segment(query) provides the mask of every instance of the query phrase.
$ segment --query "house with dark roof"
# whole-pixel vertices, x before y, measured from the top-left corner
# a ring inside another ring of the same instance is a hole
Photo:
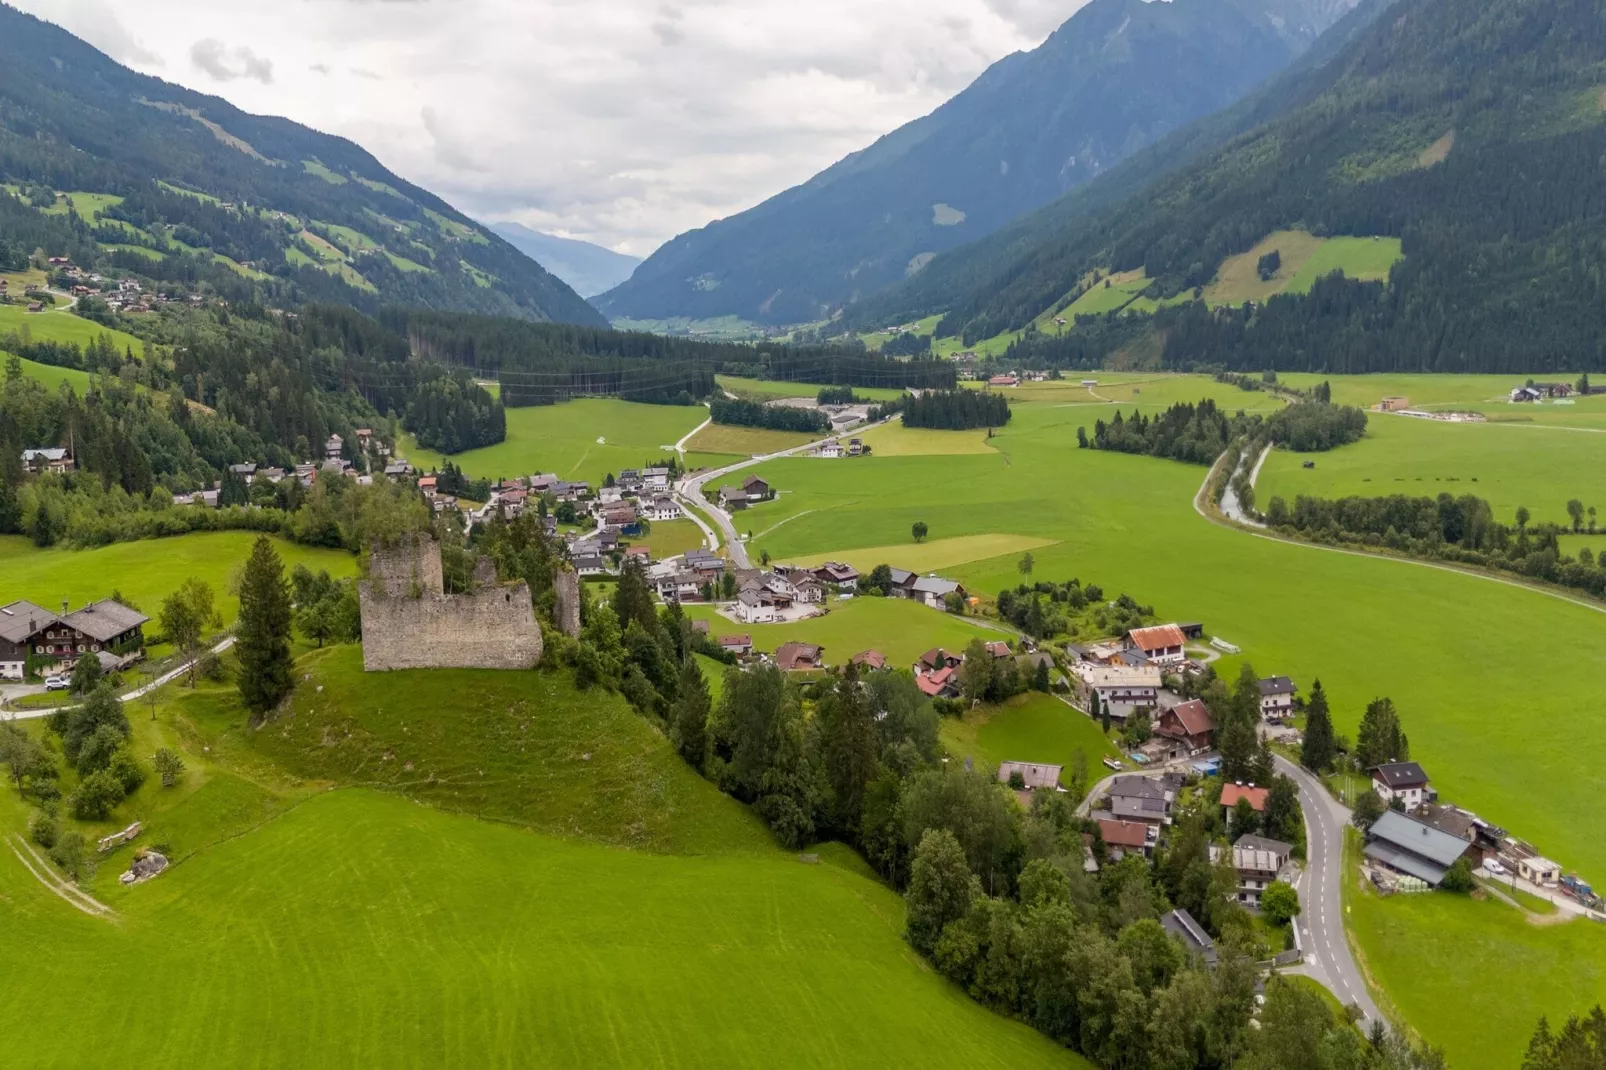
[[[997,772],[997,780],[1008,785],[1014,775],[1019,773],[1025,790],[1047,789],[1052,790],[1057,789],[1063,766],[1056,764],[1038,763],[1014,761],[1002,761]]]
[[[19,600],[0,608],[0,679],[20,681],[24,679],[29,655],[34,638],[59,622],[57,615],[25,600]]]
[[[1259,680],[1260,714],[1265,720],[1279,722],[1293,715],[1295,694],[1297,690],[1292,680],[1284,676],[1276,676]]]
[[[1428,776],[1417,762],[1391,762],[1370,769],[1373,788],[1386,804],[1392,807],[1397,799],[1407,812],[1414,811],[1425,802],[1431,801],[1431,789]]]
[[[916,674],[915,681],[922,693],[932,698],[957,698],[959,693],[957,669],[953,667],[945,667],[933,671]]]
[[[961,598],[965,597],[965,590],[958,582],[935,577],[919,577],[909,587],[909,597],[924,603],[930,608],[939,609],[946,609],[946,597],[951,594],[956,594]]]
[[[741,489],[746,495],[748,500],[752,502],[759,502],[767,500],[772,496],[772,490],[768,482],[757,476],[748,476],[742,483]]]
[[[962,656],[948,652],[940,648],[932,648],[921,655],[915,664],[914,670],[917,675],[927,672],[931,672],[946,668],[955,668],[961,664],[963,660]]]
[[[913,585],[920,578],[918,573],[895,567],[890,567],[891,586],[887,592],[889,597],[901,597],[906,598],[913,597]]]
[[[1176,783],[1165,778],[1133,775],[1115,777],[1108,792],[1112,815],[1118,820],[1135,821],[1158,826],[1169,822],[1176,795]]]
[[[1178,908],[1165,915],[1160,920],[1163,928],[1181,943],[1191,956],[1197,956],[1204,961],[1207,966],[1214,966],[1217,960],[1217,953],[1212,940],[1206,931],[1192,916],[1186,909]]]
[[[748,495],[741,488],[729,485],[725,485],[718,490],[718,505],[727,511],[738,511],[746,508],[749,500]]]
[[[1472,848],[1467,841],[1406,815],[1389,810],[1376,820],[1368,831],[1363,854],[1374,863],[1388,870],[1416,877],[1433,886],[1439,885],[1450,867]]]
[[[1240,837],[1231,848],[1232,865],[1238,875],[1238,884],[1235,896],[1237,903],[1258,907],[1265,889],[1275,880],[1291,856],[1292,845],[1265,837],[1249,834]],[[1227,849],[1217,845],[1210,849],[1212,863],[1217,861]]]
[[[110,599],[104,599],[62,616],[51,615],[26,639],[36,660],[51,661],[58,670],[69,670],[81,656],[105,653],[116,659],[113,667],[118,668],[144,657],[143,624],[150,620],[146,615]],[[10,631],[15,632],[17,617],[2,618],[12,624]],[[6,608],[14,610],[17,606],[31,607],[31,603],[14,603]],[[0,628],[0,634],[6,634],[7,629]]]
[[[815,575],[820,582],[837,586],[844,590],[855,591],[860,576],[859,572],[851,566],[840,562],[826,562],[813,571]]]

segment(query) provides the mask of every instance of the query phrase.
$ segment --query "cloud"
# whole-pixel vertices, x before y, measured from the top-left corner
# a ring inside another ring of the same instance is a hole
[[[651,29],[655,36],[668,48],[681,44],[685,39],[685,32],[681,25],[682,13],[672,6],[664,5],[658,12],[660,17],[651,24]]]
[[[108,0],[54,0],[47,9],[32,12],[62,26],[119,62],[127,65],[150,68],[165,66],[163,58],[134,36],[118,18],[117,11]]]
[[[227,82],[242,78],[256,80],[266,85],[273,83],[273,66],[271,61],[258,55],[244,45],[229,49],[218,38],[205,38],[195,42],[190,49],[190,58],[193,65],[218,81]]]
[[[321,63],[308,64],[308,69],[313,72],[323,75],[327,75],[331,72],[328,65]]]
[[[491,167],[483,161],[472,143],[458,134],[447,122],[442,120],[433,107],[423,107],[420,114],[424,126],[434,143],[436,160],[453,170],[480,173],[490,173]]]

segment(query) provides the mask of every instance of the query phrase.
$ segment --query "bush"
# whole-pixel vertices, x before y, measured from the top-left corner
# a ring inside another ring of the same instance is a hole
[[[1275,925],[1281,926],[1287,924],[1302,911],[1297,893],[1293,887],[1285,882],[1277,880],[1268,885],[1262,896],[1261,905],[1262,913]]]
[[[60,837],[54,848],[50,850],[50,857],[62,870],[68,876],[76,881],[84,878],[93,873],[93,867],[87,843],[83,835],[75,831],[69,831]]]
[[[1450,867],[1440,885],[1441,890],[1458,893],[1469,893],[1475,888],[1470,860],[1463,856]]]
[[[158,749],[153,758],[153,764],[164,788],[170,788],[176,785],[184,771],[184,764],[180,756],[174,751],[166,747]]]
[[[125,796],[133,793],[143,784],[147,776],[146,772],[131,752],[126,747],[113,754],[107,771],[121,784]]]
[[[86,778],[72,798],[72,809],[74,816],[81,820],[105,820],[125,796],[122,784],[110,770],[100,770]]]
[[[60,825],[53,815],[41,812],[36,814],[30,822],[29,831],[30,838],[38,845],[48,850],[54,847],[60,837]]]

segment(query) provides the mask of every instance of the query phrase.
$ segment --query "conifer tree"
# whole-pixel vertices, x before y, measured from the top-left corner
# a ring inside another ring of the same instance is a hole
[[[712,707],[710,695],[703,674],[694,658],[688,657],[683,664],[679,679],[679,694],[672,710],[670,721],[672,739],[678,751],[694,768],[701,770],[706,752],[708,718]]]
[[[257,718],[276,705],[292,688],[290,640],[291,614],[289,591],[280,559],[269,539],[264,535],[258,539],[246,564],[240,592],[240,609],[235,650],[241,667],[238,677],[238,688],[247,707]]]
[[[1308,769],[1320,773],[1329,769],[1333,762],[1335,747],[1333,730],[1328,701],[1321,683],[1318,678],[1314,683],[1306,708],[1306,723],[1301,752],[1301,764]]]

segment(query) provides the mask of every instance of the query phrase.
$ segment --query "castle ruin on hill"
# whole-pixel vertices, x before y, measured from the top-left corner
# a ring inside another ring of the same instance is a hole
[[[542,636],[527,583],[500,584],[491,560],[482,556],[475,564],[470,592],[445,594],[439,544],[426,534],[403,538],[395,547],[373,547],[368,578],[359,584],[364,668],[368,671],[425,668],[529,669],[539,663],[543,650]]]

